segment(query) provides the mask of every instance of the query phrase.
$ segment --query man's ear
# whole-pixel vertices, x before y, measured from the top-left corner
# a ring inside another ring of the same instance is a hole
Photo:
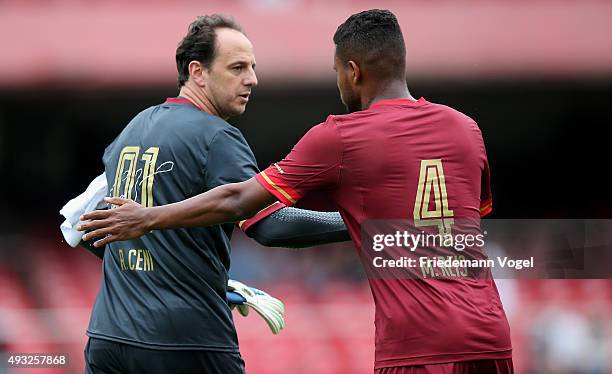
[[[188,68],[190,78],[200,87],[204,87],[208,79],[208,70],[203,66],[201,62],[194,60],[189,63]]]
[[[361,72],[359,67],[354,61],[350,60],[349,62],[348,60],[348,65],[350,77],[353,84],[357,84],[360,83],[361,77]]]

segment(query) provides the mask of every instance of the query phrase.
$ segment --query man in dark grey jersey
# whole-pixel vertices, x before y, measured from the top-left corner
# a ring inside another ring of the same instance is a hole
[[[244,363],[240,355],[234,323],[225,297],[230,261],[230,239],[235,224],[224,224],[210,227],[155,231],[139,238],[107,245],[104,255],[102,284],[93,309],[87,334],[90,338],[85,351],[87,373],[244,373]],[[241,132],[225,121],[244,112],[252,89],[257,85],[253,47],[236,23],[226,17],[215,15],[200,17],[192,24],[176,52],[180,96],[169,99],[138,114],[106,149],[103,158],[110,196],[131,198],[146,207],[177,202],[225,184],[245,181],[258,173],[256,161]],[[289,243],[274,240],[280,222],[285,222],[286,231],[278,237],[294,239],[294,247],[349,239],[342,222],[306,211],[294,210],[286,213],[290,219],[273,220],[286,209],[280,206],[268,209],[250,223],[249,236],[260,237],[269,245],[285,245]]]

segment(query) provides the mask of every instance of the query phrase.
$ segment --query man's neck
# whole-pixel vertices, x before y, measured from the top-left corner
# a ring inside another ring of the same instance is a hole
[[[215,116],[221,117],[218,111],[206,95],[203,90],[192,87],[192,82],[188,82],[182,86],[179,92],[179,96],[183,97],[191,102],[198,108],[203,111]]]
[[[404,80],[395,80],[388,82],[382,83],[377,86],[372,88],[370,94],[366,94],[362,96],[362,109],[364,110],[369,108],[373,104],[380,101],[394,99],[409,99],[416,100],[410,93]]]

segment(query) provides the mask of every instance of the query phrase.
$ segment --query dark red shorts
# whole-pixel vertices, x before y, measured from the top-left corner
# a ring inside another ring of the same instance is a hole
[[[512,359],[508,359],[486,360],[459,362],[439,364],[409,366],[391,367],[376,369],[375,374],[514,374]]]

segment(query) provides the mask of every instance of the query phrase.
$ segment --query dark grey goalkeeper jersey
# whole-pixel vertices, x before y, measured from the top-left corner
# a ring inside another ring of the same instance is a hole
[[[91,337],[111,340],[156,349],[196,349],[233,352],[238,352],[237,338],[231,313],[226,303],[225,294],[230,258],[230,241],[233,223],[201,228],[154,231],[138,239],[109,244],[104,256],[102,284],[94,306],[87,334]],[[247,180],[258,172],[254,157],[241,132],[223,120],[199,110],[185,99],[173,98],[160,105],[149,108],[137,115],[106,150],[103,158],[109,187],[109,195],[129,197],[145,206],[157,206],[183,200],[220,185]]]

